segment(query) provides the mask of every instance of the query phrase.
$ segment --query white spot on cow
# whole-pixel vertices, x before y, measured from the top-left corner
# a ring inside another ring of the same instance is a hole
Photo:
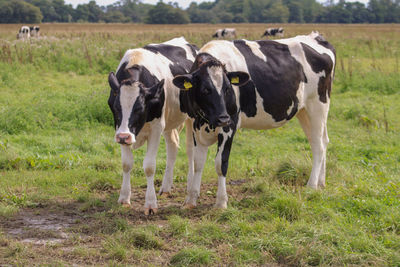
[[[221,67],[217,66],[212,66],[207,69],[209,75],[211,79],[213,84],[217,91],[220,96],[221,94],[223,82],[223,71]]]
[[[292,111],[294,106],[294,102],[292,100],[292,103],[289,107],[287,111],[287,115],[289,116],[290,115]]]
[[[267,60],[266,56],[262,53],[260,49],[260,45],[256,42],[252,41],[249,41],[245,40],[246,45],[249,46],[253,54],[255,55],[264,61],[267,62]]]

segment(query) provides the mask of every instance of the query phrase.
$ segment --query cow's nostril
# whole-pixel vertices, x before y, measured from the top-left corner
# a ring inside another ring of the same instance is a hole
[[[131,139],[132,139],[130,135],[128,134],[118,134],[116,140],[118,143],[123,144],[129,144],[127,145],[131,144]]]
[[[219,126],[223,127],[229,125],[231,121],[229,116],[227,115],[223,115],[219,117],[217,121],[217,126]]]

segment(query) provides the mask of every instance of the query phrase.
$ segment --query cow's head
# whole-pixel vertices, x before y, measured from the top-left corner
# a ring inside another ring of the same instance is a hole
[[[164,100],[164,89],[163,91],[164,80],[159,81],[154,77],[152,77],[154,85],[152,86],[147,86],[142,82],[138,80],[141,75],[141,66],[135,65],[127,69],[125,62],[119,69],[116,76],[112,71],[109,75],[108,79],[111,89],[108,104],[113,114],[114,120],[114,125],[116,130],[115,141],[121,144],[130,145],[134,144],[136,140],[135,138],[139,133],[142,128],[149,117],[150,112],[154,112],[153,107],[162,108]],[[148,85],[151,82],[147,81]]]
[[[249,79],[249,75],[244,72],[227,72],[223,64],[214,58],[204,61],[204,53],[196,57],[195,65],[198,64],[197,68],[189,74],[176,76],[173,80],[174,85],[188,93],[188,99],[192,114],[205,120],[210,126],[215,127],[226,126],[230,124],[231,120],[230,115],[237,113],[235,94],[233,90],[232,85],[240,86],[246,83]]]

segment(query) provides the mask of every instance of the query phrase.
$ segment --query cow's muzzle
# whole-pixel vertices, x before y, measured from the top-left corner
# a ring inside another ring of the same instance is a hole
[[[132,145],[135,141],[131,134],[127,133],[121,133],[116,135],[116,142],[120,144],[128,145]]]
[[[219,116],[216,122],[216,126],[219,127],[223,127],[228,126],[231,122],[230,116],[228,115],[223,115]]]

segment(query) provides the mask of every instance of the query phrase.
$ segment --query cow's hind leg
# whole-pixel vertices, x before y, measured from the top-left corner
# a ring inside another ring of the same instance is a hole
[[[166,142],[167,158],[167,162],[161,188],[160,189],[159,194],[167,194],[171,191],[173,183],[173,172],[174,166],[176,159],[179,146],[179,133],[177,129],[176,129],[163,133]]]
[[[329,108],[329,101],[327,104],[321,103],[317,98],[306,105],[306,109],[299,112],[297,116],[304,131],[311,145],[312,152],[313,158],[313,162],[311,174],[307,186],[312,188],[325,187],[326,148],[329,141],[327,135],[326,125]]]
[[[236,132],[232,129],[230,129],[229,132],[222,131],[218,135],[218,149],[217,154],[215,160],[215,168],[218,175],[218,187],[215,207],[220,208],[227,208],[228,196],[226,190],[226,176],[228,168],[230,152],[234,134]]]
[[[327,146],[329,142],[329,139],[327,129],[327,125],[325,120],[325,125],[323,135],[323,142],[325,147],[323,160],[321,169],[318,181],[318,186],[321,188],[325,188],[326,167],[326,154]]]
[[[121,145],[121,156],[122,162],[123,176],[123,180],[121,188],[120,195],[118,201],[118,203],[125,205],[130,205],[131,192],[130,173],[131,169],[132,171],[133,161],[133,156],[132,151],[130,147],[126,145]]]

